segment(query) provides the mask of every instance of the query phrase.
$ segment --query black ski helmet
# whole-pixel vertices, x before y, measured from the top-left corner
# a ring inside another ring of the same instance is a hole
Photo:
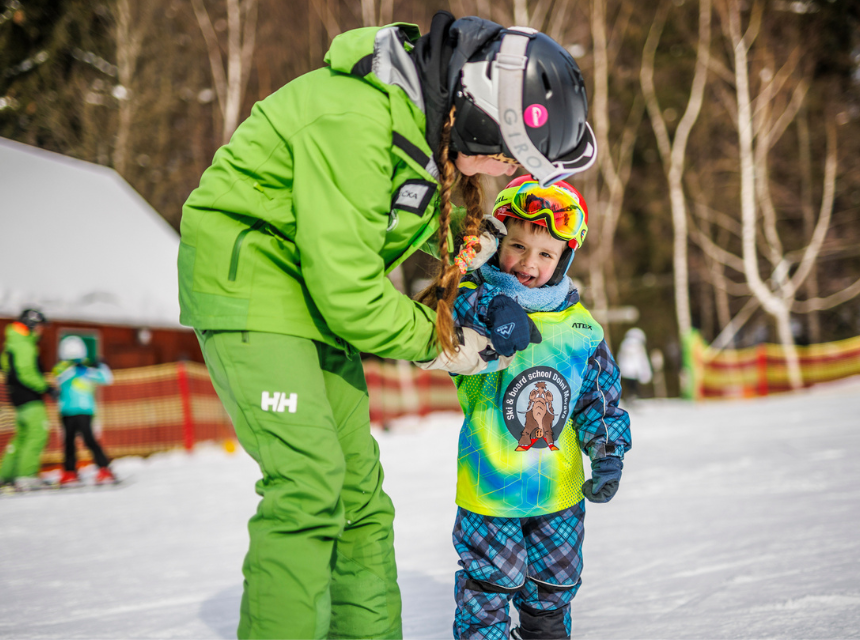
[[[587,99],[584,81],[577,63],[567,51],[548,36],[531,29],[515,27],[499,31],[460,66],[452,61],[449,78],[456,113],[451,135],[453,150],[469,155],[491,155],[500,153],[515,159],[545,186],[590,167],[596,159],[597,150],[593,133],[587,122]]]
[[[26,326],[31,331],[38,325],[43,324],[47,324],[47,319],[42,312],[36,309],[29,308],[22,311],[21,315],[19,317],[18,321]]]

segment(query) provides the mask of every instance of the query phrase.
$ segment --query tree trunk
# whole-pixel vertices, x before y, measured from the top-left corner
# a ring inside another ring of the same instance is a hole
[[[807,109],[805,105],[800,110],[797,122],[798,130],[799,156],[801,175],[801,202],[803,218],[804,237],[811,238],[815,224],[812,197],[812,178],[810,144]],[[820,313],[816,310],[812,310],[807,316],[809,341],[816,344],[822,342],[821,333]],[[819,296],[817,269],[813,266],[805,285],[806,299],[813,299]]]
[[[757,219],[755,154],[753,136],[753,120],[750,96],[747,53],[750,45],[742,34],[740,10],[736,0],[729,0],[729,26],[734,54],[734,69],[737,89],[739,154],[741,187],[742,239],[744,271],[748,285],[767,313],[775,318],[780,338],[785,354],[790,385],[795,389],[802,387],[802,377],[790,327],[789,304],[775,295],[762,280],[759,270],[756,243],[756,225]]]

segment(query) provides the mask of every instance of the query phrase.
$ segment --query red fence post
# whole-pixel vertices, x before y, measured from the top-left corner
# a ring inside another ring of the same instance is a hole
[[[194,425],[191,398],[190,386],[186,366],[184,362],[177,362],[177,378],[182,406],[183,420],[183,437],[185,449],[190,452],[194,446]]]
[[[767,396],[769,391],[768,386],[768,373],[767,352],[766,345],[763,343],[758,346],[756,354],[758,385],[758,396]]]

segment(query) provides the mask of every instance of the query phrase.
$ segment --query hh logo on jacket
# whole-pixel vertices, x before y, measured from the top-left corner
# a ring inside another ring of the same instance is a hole
[[[272,394],[266,391],[262,391],[261,408],[265,411],[270,411],[282,413],[288,408],[290,413],[296,413],[297,409],[297,393],[292,393],[288,395],[279,391]]]

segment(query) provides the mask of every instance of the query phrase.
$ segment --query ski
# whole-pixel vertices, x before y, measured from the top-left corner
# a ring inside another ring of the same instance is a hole
[[[4,498],[21,497],[29,495],[39,495],[47,493],[76,493],[98,491],[108,491],[113,488],[121,488],[127,486],[131,483],[129,478],[123,478],[108,482],[98,483],[81,482],[62,485],[59,483],[46,483],[25,489],[19,489],[10,484],[4,485],[0,488],[0,498]]]

